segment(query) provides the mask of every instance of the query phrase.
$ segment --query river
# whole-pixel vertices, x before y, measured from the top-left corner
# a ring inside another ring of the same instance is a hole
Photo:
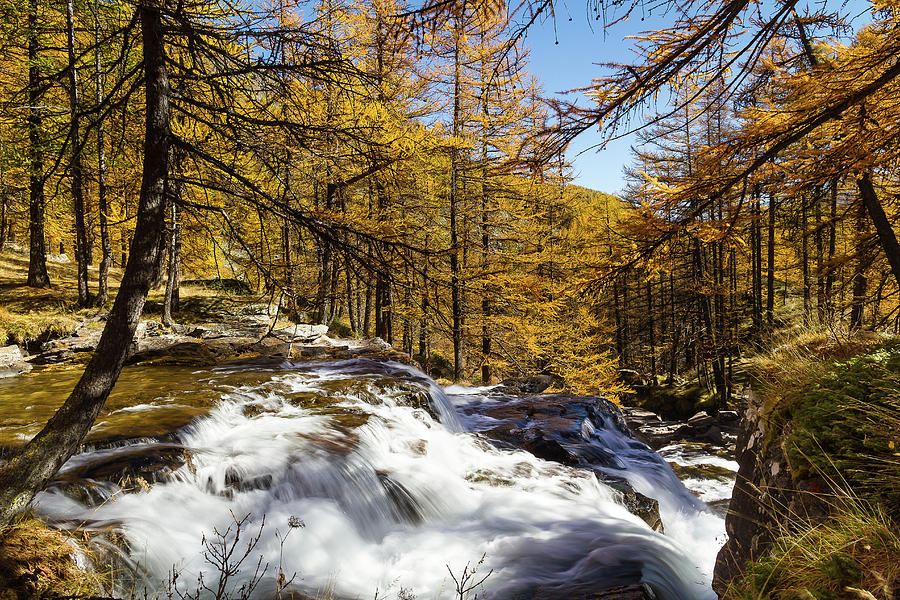
[[[115,566],[116,594],[163,595],[174,571],[180,591],[191,592],[200,581],[216,590],[219,554],[233,548],[229,568],[247,554],[225,584],[234,597],[250,590],[259,597],[286,594],[304,598],[457,598],[456,581],[477,568],[469,583],[483,582],[468,594],[482,598],[577,598],[638,581],[648,584],[659,599],[715,599],[709,583],[716,553],[724,540],[724,519],[699,499],[720,500],[730,494],[728,479],[684,476],[690,492],[668,464],[687,467],[706,464],[733,471],[734,462],[677,445],[657,453],[630,437],[616,409],[603,400],[550,395],[538,400],[508,395],[499,388],[440,387],[422,373],[404,364],[362,358],[347,361],[241,365],[181,374],[178,384],[165,385],[165,371],[157,372],[155,400],[119,401],[112,410],[129,417],[129,432],[149,431],[158,411],[191,405],[188,396],[216,397],[198,417],[188,409],[185,424],[169,435],[111,436],[71,459],[37,503],[38,513],[58,526],[92,531],[94,555]],[[625,487],[656,500],[665,533],[659,533],[626,508]],[[517,447],[516,439],[533,440],[562,453],[561,461],[545,460]],[[31,425],[18,423],[18,437]]]

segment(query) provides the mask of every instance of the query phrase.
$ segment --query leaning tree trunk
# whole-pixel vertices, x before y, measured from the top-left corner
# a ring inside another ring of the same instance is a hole
[[[866,172],[857,182],[865,208],[876,230],[880,244],[888,260],[893,276],[900,286],[900,244],[880,202],[877,197],[868,172]]]
[[[29,102],[28,123],[29,145],[29,191],[30,195],[29,208],[29,224],[30,234],[27,285],[39,288],[51,287],[46,264],[46,246],[44,230],[45,206],[43,164],[43,152],[41,134],[43,127],[39,104],[41,98],[40,85],[40,73],[38,63],[37,0],[30,0],[28,19],[28,53],[29,73],[28,90]]]
[[[67,0],[66,5],[69,101],[70,115],[70,130],[69,141],[71,148],[70,170],[72,179],[71,184],[75,220],[76,244],[77,282],[79,305],[84,308],[90,304],[90,294],[88,286],[88,268],[89,258],[83,186],[83,173],[81,156],[80,127],[80,104],[74,42],[75,31],[74,16],[74,0]]]
[[[164,187],[168,166],[169,129],[168,82],[165,63],[161,15],[158,9],[141,5],[141,14],[146,86],[146,125],[142,184],[136,226],[128,263],[116,298],[97,348],[75,388],[62,406],[35,437],[0,470],[0,527],[6,526],[16,514],[26,508],[36,495],[75,451],[91,428],[120,373],[133,338],[150,287],[164,221]]]

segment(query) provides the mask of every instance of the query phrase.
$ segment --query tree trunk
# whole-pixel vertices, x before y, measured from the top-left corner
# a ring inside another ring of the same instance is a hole
[[[47,253],[44,228],[45,214],[42,132],[43,128],[41,112],[38,106],[41,99],[40,90],[40,73],[38,63],[37,0],[29,0],[28,29],[28,51],[29,73],[28,91],[29,101],[28,123],[30,164],[29,173],[29,224],[30,234],[27,285],[38,288],[51,287],[46,264]]]
[[[371,337],[370,333],[371,331],[371,321],[372,305],[373,287],[370,280],[366,282],[363,316],[363,333],[366,338]]]
[[[4,250],[6,245],[9,228],[8,223],[8,208],[7,191],[4,154],[4,140],[2,132],[2,128],[0,128],[0,253]]]
[[[814,217],[816,225],[815,241],[816,253],[816,293],[817,319],[820,324],[825,322],[825,280],[823,271],[824,249],[824,242],[822,232],[822,209],[821,186],[816,186],[814,194]]]
[[[804,321],[810,321],[810,316],[811,291],[809,269],[809,246],[807,234],[808,220],[808,204],[805,197],[801,197],[801,224],[800,228],[801,232],[801,266],[803,297],[803,303]]]
[[[859,329],[862,325],[868,282],[866,271],[870,263],[866,216],[867,209],[864,202],[859,202],[856,220],[856,258],[852,282],[853,282],[849,322],[851,329]]]
[[[450,181],[450,261],[451,283],[452,338],[454,359],[453,370],[453,381],[459,381],[462,376],[462,311],[461,307],[458,224],[459,180],[459,169],[457,151],[455,145],[451,148]],[[455,21],[454,50],[454,80],[452,126],[452,133],[455,139],[459,132],[461,90],[460,39],[460,17],[456,16]]]
[[[90,305],[90,293],[88,285],[88,239],[85,218],[85,208],[83,187],[83,173],[81,156],[80,123],[80,104],[74,42],[74,0],[66,0],[67,45],[68,61],[68,87],[70,115],[70,128],[69,139],[71,155],[69,167],[71,174],[71,189],[73,200],[76,239],[75,250],[77,269],[77,283],[79,306],[85,307]]]
[[[170,206],[171,224],[168,230],[169,237],[168,250],[169,248],[166,288],[161,323],[169,328],[175,324],[171,313],[177,309],[179,298],[181,251],[181,229],[179,203],[182,197],[181,183],[172,181],[171,176],[167,181],[167,202]],[[176,156],[173,172],[179,173],[180,162]]]
[[[827,258],[828,262],[828,270],[825,282],[825,293],[827,312],[829,319],[833,313],[833,305],[832,298],[834,279],[834,268],[833,261],[836,250],[836,230],[837,208],[837,198],[839,181],[836,177],[832,182],[831,187],[829,221],[828,254]]]
[[[653,385],[657,385],[656,341],[655,332],[655,327],[654,310],[652,288],[652,278],[648,277],[646,285],[647,301],[649,324],[650,362]]]
[[[164,186],[168,168],[169,138],[168,81],[165,64],[161,16],[158,10],[142,5],[139,9],[141,15],[146,86],[146,125],[142,184],[136,228],[129,259],[119,291],[96,350],[71,395],[37,435],[0,470],[0,527],[7,525],[15,515],[25,509],[61,466],[75,452],[93,424],[120,373],[132,341],[150,287],[164,219]]]
[[[757,332],[762,328],[762,267],[761,221],[760,188],[758,183],[754,187],[754,199],[751,209],[753,220],[751,226],[752,281],[752,319],[754,327]]]
[[[112,260],[112,252],[108,221],[108,208],[106,173],[105,139],[104,122],[101,111],[98,117],[97,125],[98,189],[98,204],[102,254],[98,277],[98,294],[94,304],[101,306],[108,302],[109,292],[109,272]],[[96,88],[96,96],[97,106],[101,107],[104,101],[104,92],[102,72],[99,0],[95,0],[95,42],[97,46],[95,50]]]
[[[865,208],[876,230],[881,247],[887,258],[896,282],[900,287],[900,244],[880,202],[877,197],[868,172],[866,172],[857,182]]]
[[[767,268],[767,287],[766,310],[766,317],[768,325],[772,327],[774,320],[775,282],[775,225],[776,207],[773,194],[769,194],[768,221]]]

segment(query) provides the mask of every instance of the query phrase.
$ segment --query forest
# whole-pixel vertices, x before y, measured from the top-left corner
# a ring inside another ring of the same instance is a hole
[[[0,470],[0,525],[12,524],[84,445],[130,356],[148,296],[158,305],[160,327],[175,333],[197,320],[185,291],[205,281],[233,287],[274,309],[272,328],[283,322],[325,326],[332,339],[380,338],[449,390],[547,376],[564,393],[613,397],[622,405],[648,394],[660,415],[682,390],[696,390],[685,419],[700,408],[714,415],[743,409],[755,360],[800,335],[869,350],[900,332],[900,252],[896,176],[900,112],[900,2],[592,0],[582,8],[602,35],[655,11],[668,25],[628,37],[636,60],[625,65],[601,57],[571,101],[546,92],[529,65],[529,31],[573,11],[552,0],[526,0],[520,4],[443,0],[408,4],[401,0],[228,0],[0,0],[0,255],[22,257],[23,270],[2,284],[24,298],[66,286],[52,266],[71,261],[73,300],[53,308],[78,317],[105,314],[103,333],[55,415],[7,458]],[[605,141],[632,135],[631,154],[621,158],[627,183],[616,195],[579,186],[568,149],[585,131],[599,131]],[[883,576],[886,593],[859,597],[895,598],[900,577]],[[758,391],[784,375],[764,371]],[[0,319],[18,320],[17,309],[0,308]],[[10,334],[4,344],[30,345]]]

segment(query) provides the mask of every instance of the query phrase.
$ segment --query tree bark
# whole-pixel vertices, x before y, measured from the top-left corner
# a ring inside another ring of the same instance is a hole
[[[772,327],[774,320],[775,286],[775,223],[776,209],[774,197],[771,193],[769,196],[768,219],[767,270],[767,287],[766,310],[766,317],[768,325]]]
[[[75,251],[77,267],[77,284],[79,304],[82,308],[90,305],[90,293],[88,285],[88,240],[85,216],[85,209],[83,185],[83,173],[81,156],[80,123],[80,103],[74,41],[74,0],[66,0],[67,47],[68,61],[67,73],[70,116],[70,128],[69,139],[71,155],[69,167],[71,174],[71,191],[73,199],[76,238]]]
[[[0,129],[0,251],[4,250],[7,242],[9,229],[8,222],[8,207],[5,164],[3,159],[4,153],[4,139],[1,127]]]
[[[168,168],[169,141],[168,79],[166,73],[161,15],[157,9],[140,5],[144,54],[144,67],[146,83],[146,126],[144,146],[144,160],[140,201],[135,233],[128,262],[119,291],[96,350],[71,395],[37,435],[0,470],[0,527],[6,526],[16,514],[25,509],[67,459],[73,455],[92,426],[120,373],[133,338],[150,287],[164,220],[164,186]]]
[[[28,123],[30,164],[29,169],[29,226],[30,234],[27,285],[38,288],[51,287],[46,264],[47,253],[44,228],[45,210],[43,163],[43,151],[41,135],[43,127],[39,103],[41,99],[40,90],[40,73],[38,63],[37,0],[29,0],[28,29],[28,51],[29,73],[28,91],[29,101]]]
[[[98,292],[95,304],[102,307],[108,300],[109,294],[109,272],[113,257],[108,222],[108,214],[109,210],[107,194],[105,140],[104,120],[101,112],[98,117],[97,127],[98,187],[98,204],[102,254],[98,277]],[[100,18],[99,0],[95,0],[95,59],[96,81],[95,80],[97,106],[102,107],[104,100],[104,90],[102,72]]]
[[[833,313],[833,306],[832,297],[834,281],[834,268],[833,261],[836,250],[836,230],[837,208],[837,200],[839,180],[836,177],[831,184],[829,220],[828,247],[828,270],[825,282],[825,293],[827,312],[829,319]]]
[[[865,208],[876,230],[880,244],[888,260],[894,277],[900,287],[900,244],[880,202],[877,197],[868,172],[866,172],[857,182]]]
[[[454,356],[453,371],[453,381],[459,381],[462,376],[462,333],[461,329],[462,313],[461,307],[458,226],[459,170],[457,151],[455,145],[451,149],[450,196],[449,200],[450,218],[450,256],[451,286],[452,338]],[[460,17],[456,16],[455,20],[454,47],[454,81],[452,123],[452,133],[455,139],[459,132],[461,90],[460,39]]]
[[[171,224],[167,232],[169,236],[167,277],[163,309],[161,321],[164,326],[171,327],[175,324],[172,314],[178,307],[180,282],[181,244],[181,229],[179,205],[182,197],[181,182],[173,181],[170,176],[167,180],[166,200],[170,207]],[[179,173],[180,160],[175,156],[173,172]]]

